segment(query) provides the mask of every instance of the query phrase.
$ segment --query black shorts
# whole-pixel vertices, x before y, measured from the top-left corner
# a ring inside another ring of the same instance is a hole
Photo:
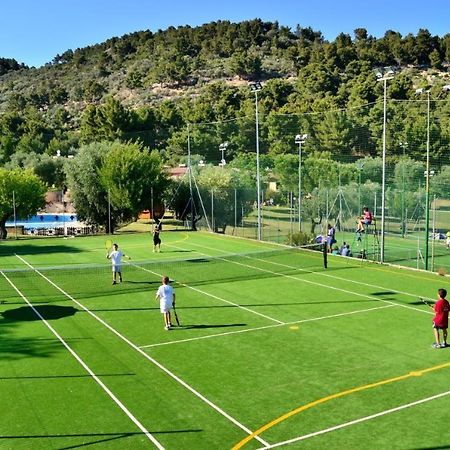
[[[155,236],[153,239],[153,241],[154,245],[158,245],[161,244],[161,238],[160,240],[159,236]]]

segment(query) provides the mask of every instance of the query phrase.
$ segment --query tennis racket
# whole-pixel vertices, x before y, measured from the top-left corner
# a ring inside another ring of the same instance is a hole
[[[180,323],[175,307],[175,305],[173,305],[173,310],[176,322],[178,326],[181,326]]]
[[[430,308],[434,310],[433,306],[430,305],[424,298],[420,297],[418,298],[426,305]]]
[[[105,242],[105,249],[109,252],[112,247],[113,243],[111,239],[107,239]]]

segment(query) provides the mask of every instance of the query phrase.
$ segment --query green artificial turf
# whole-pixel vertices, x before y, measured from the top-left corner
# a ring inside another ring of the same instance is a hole
[[[269,448],[283,442],[291,448],[384,449],[445,448],[450,441],[444,425],[450,417],[450,349],[432,349],[431,311],[418,297],[434,299],[438,288],[449,288],[448,278],[409,269],[402,269],[331,255],[325,271],[320,252],[300,251],[217,234],[169,231],[163,233],[162,253],[152,253],[151,235],[127,233],[113,237],[131,260],[124,261],[122,284],[111,286],[111,267],[106,258],[105,237],[60,238],[12,240],[0,243],[0,394],[3,401],[3,419],[0,423],[0,449],[60,449],[65,448],[130,449],[150,448],[191,449]],[[165,332],[155,295],[163,273],[174,280],[181,326]],[[261,429],[259,440],[251,433]]]

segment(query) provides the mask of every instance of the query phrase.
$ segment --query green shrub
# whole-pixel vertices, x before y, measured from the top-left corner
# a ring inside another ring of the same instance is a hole
[[[302,231],[297,231],[299,232],[289,233],[287,237],[287,242],[286,242],[288,245],[297,246],[305,245],[314,243],[314,238],[315,238],[313,234],[304,232]]]

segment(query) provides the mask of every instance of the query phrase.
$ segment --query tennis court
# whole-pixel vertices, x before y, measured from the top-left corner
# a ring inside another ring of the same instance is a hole
[[[450,417],[450,349],[432,349],[431,311],[418,297],[435,300],[437,288],[448,288],[448,278],[409,269],[399,269],[350,258],[330,256],[325,271],[321,252],[289,248],[215,234],[187,232],[164,232],[161,253],[153,253],[150,235],[126,234],[114,237],[125,254],[132,258],[123,262],[123,284],[111,285],[111,267],[105,256],[105,237],[7,241],[0,245],[1,357],[0,392],[3,403],[3,419],[0,423],[0,449],[74,449],[83,447],[101,449],[248,449],[285,447],[303,449],[383,449],[444,448],[450,442],[445,423]],[[177,297],[177,312],[182,326],[165,331],[155,294],[164,273],[172,278]]]

